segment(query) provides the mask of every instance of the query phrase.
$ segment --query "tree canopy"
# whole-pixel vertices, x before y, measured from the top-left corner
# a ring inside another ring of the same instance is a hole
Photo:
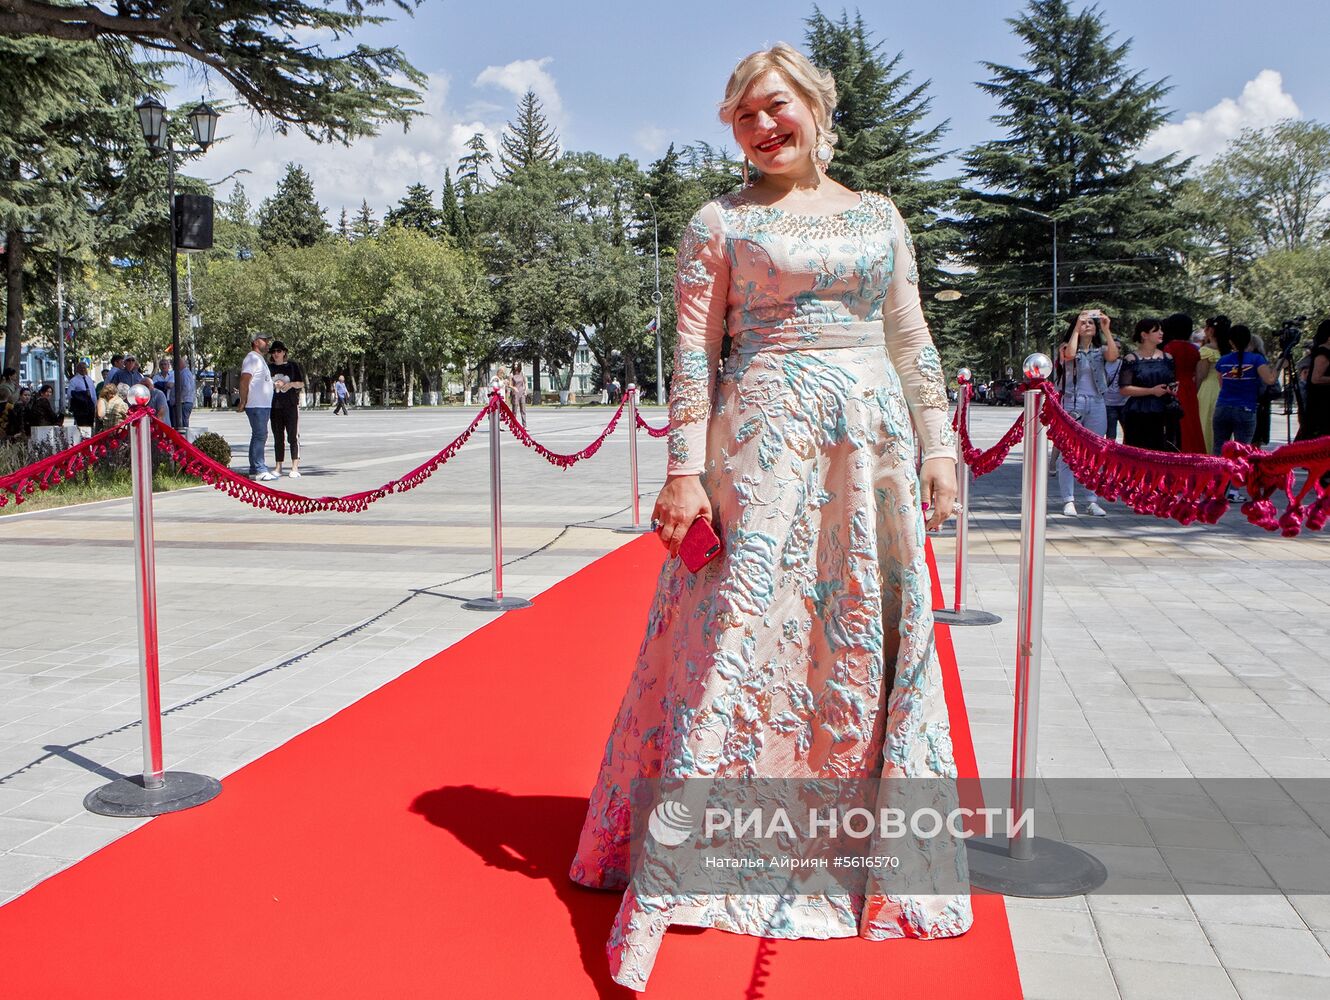
[[[181,55],[204,65],[229,83],[244,104],[272,119],[279,133],[294,127],[317,140],[348,141],[373,134],[385,123],[410,124],[426,78],[396,48],[338,44],[360,29],[386,22],[385,16],[368,14],[366,8],[390,5],[410,14],[421,0],[211,0],[137,0],[133,3],[65,3],[54,0],[0,0],[0,36],[38,36],[62,41],[131,43],[143,50]]]

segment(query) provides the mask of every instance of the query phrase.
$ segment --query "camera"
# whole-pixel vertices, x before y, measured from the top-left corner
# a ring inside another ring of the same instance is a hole
[[[1293,350],[1302,339],[1303,335],[1302,325],[1306,322],[1307,317],[1303,315],[1284,321],[1278,333],[1279,337],[1280,353],[1284,356],[1291,356]]]

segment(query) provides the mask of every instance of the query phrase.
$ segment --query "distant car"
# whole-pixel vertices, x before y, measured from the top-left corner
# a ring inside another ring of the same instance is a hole
[[[1020,396],[1018,383],[1009,379],[995,379],[990,385],[985,401],[988,405],[1003,406],[1021,405],[1022,401]]]

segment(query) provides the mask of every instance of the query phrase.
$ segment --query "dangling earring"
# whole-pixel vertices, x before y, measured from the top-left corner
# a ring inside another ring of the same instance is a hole
[[[743,158],[741,167],[742,183],[745,188],[750,185],[749,166],[749,162],[745,154]]]
[[[820,138],[815,146],[813,154],[815,164],[819,170],[826,174],[832,157],[833,150],[831,143],[825,138]]]

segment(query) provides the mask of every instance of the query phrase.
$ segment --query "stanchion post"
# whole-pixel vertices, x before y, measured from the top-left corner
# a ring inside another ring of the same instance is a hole
[[[499,406],[501,395],[501,383],[496,377],[491,383],[489,400],[490,476],[491,519],[492,592],[490,598],[479,598],[463,603],[463,609],[494,612],[531,607],[532,603],[524,599],[503,596],[503,575],[501,455],[501,416]]]
[[[957,456],[957,500],[954,566],[955,592],[953,609],[936,609],[934,616],[937,622],[948,625],[981,626],[997,624],[1003,620],[997,615],[987,611],[966,609],[965,604],[968,594],[968,534],[970,511],[970,471],[964,455],[964,435],[959,431],[963,428],[968,432],[969,398],[972,375],[968,368],[960,368],[957,373],[959,392],[958,410],[959,416],[956,450]]]
[[[636,384],[629,384],[626,389],[627,415],[629,434],[629,464],[630,498],[632,517],[632,524],[616,527],[615,532],[642,534],[651,531],[650,527],[641,523],[640,512],[638,461],[638,449],[637,402],[638,390]]]
[[[149,416],[133,420],[129,429],[136,592],[144,766],[141,776],[120,778],[89,793],[84,800],[85,809],[98,814],[122,817],[154,816],[185,809],[207,802],[222,791],[217,779],[188,772],[165,771],[163,751],[153,515],[152,429]],[[130,391],[130,400],[136,407],[146,404],[151,395],[145,387],[135,386]]]
[[[1036,805],[1037,737],[1043,603],[1045,530],[1047,515],[1047,432],[1039,417],[1044,396],[1041,384],[1053,373],[1052,361],[1044,354],[1033,354],[1025,360],[1024,372],[1028,386],[1024,396],[1024,443],[1022,477],[1022,520],[1015,667],[1015,693],[1010,810],[1011,830],[1005,839],[971,837],[966,843],[972,884],[983,889],[1014,896],[1053,898],[1087,893],[1106,882],[1107,871],[1094,855],[1062,842],[1035,835],[1033,827]]]

